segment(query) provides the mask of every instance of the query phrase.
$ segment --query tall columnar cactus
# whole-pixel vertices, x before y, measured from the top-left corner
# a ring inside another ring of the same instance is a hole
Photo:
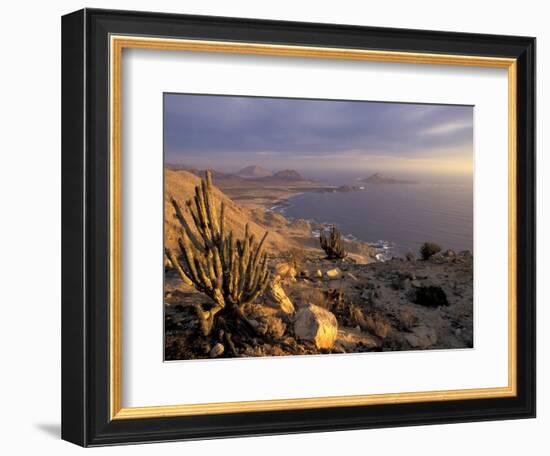
[[[186,209],[196,229],[194,231],[184,214],[184,210],[172,196],[171,201],[177,219],[182,227],[181,236],[178,240],[181,256],[167,248],[165,253],[183,281],[209,297],[213,302],[212,308],[206,309],[199,305],[195,305],[203,334],[208,336],[214,326],[216,314],[222,315],[229,321],[246,321],[243,314],[243,306],[255,300],[265,289],[269,280],[266,252],[261,251],[268,232],[264,234],[260,241],[256,242],[247,223],[243,239],[236,239],[232,231],[227,231],[225,224],[225,205],[222,201],[219,219],[212,195],[213,189],[211,174],[208,170],[206,176],[196,188],[194,197],[186,202]]]
[[[343,259],[346,255],[344,245],[341,234],[335,227],[336,226],[331,226],[330,231],[321,231],[320,236],[320,244],[322,248],[326,253],[328,259]]]

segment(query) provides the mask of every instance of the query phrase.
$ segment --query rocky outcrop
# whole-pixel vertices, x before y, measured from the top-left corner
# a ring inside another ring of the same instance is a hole
[[[294,332],[297,338],[313,342],[318,349],[329,349],[333,347],[338,334],[338,323],[336,317],[330,312],[318,306],[310,304],[310,305],[300,308],[296,315],[294,322]]]
[[[279,281],[273,281],[268,287],[266,291],[266,304],[282,312],[287,315],[292,315],[295,310],[293,302],[289,299]]]
[[[380,173],[376,173],[366,178],[360,179],[361,182],[371,184],[416,184],[417,182],[409,180],[402,180],[386,176]]]
[[[288,279],[294,281],[296,277],[297,273],[296,269],[290,264],[286,262],[282,262],[277,265],[274,272],[275,277],[275,281],[282,279],[283,280]]]

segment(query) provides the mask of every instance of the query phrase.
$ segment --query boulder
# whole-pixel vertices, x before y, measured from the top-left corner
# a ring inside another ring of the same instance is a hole
[[[282,279],[286,279],[295,280],[295,278],[297,273],[295,268],[291,265],[288,263],[284,262],[278,264],[275,269],[275,276],[280,278]]]
[[[300,308],[296,314],[294,322],[294,331],[297,338],[304,340],[312,341],[318,349],[329,349],[333,347],[338,333],[338,323],[336,317],[330,312],[318,306],[310,305]]]
[[[334,268],[334,269],[329,270],[326,272],[326,276],[330,279],[335,279],[339,277],[340,277],[340,271],[338,268]]]
[[[323,277],[323,275],[322,271],[318,269],[315,274],[316,277],[321,278]]]
[[[225,350],[224,346],[220,343],[216,343],[210,351],[209,355],[211,358],[215,358],[220,356],[223,355],[223,354]]]
[[[291,300],[289,299],[279,281],[272,281],[266,290],[265,297],[266,295],[266,304],[269,306],[281,311],[285,314],[290,315],[294,313],[295,309],[293,304]]]

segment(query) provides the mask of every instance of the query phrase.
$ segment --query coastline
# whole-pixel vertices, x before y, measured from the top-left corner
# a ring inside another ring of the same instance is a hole
[[[388,240],[378,240],[374,242],[361,239],[350,233],[342,232],[342,236],[347,246],[348,250],[364,250],[360,247],[365,246],[370,250],[375,251],[370,256],[379,262],[383,262],[388,261],[397,256],[392,254],[395,247],[395,243]],[[295,220],[304,219],[311,225],[311,237],[318,240],[322,231],[330,228],[330,226],[338,224],[331,222],[322,222],[314,219],[304,218],[297,218],[289,216],[285,213],[285,209],[292,205],[292,198],[307,193],[317,193],[313,192],[301,191],[303,192],[290,193],[286,196],[278,200],[273,205],[263,208],[268,212],[278,213],[287,219],[291,223]]]

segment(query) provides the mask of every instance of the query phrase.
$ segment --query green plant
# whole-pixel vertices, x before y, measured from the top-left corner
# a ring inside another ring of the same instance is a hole
[[[320,245],[327,255],[327,259],[341,259],[345,257],[346,253],[344,247],[344,243],[342,239],[341,234],[335,226],[331,226],[330,231],[322,230],[320,234]]]
[[[269,280],[269,271],[267,265],[267,254],[261,250],[268,233],[264,234],[260,241],[256,243],[254,234],[250,234],[249,226],[246,224],[244,238],[236,240],[232,231],[227,232],[224,219],[225,206],[222,201],[219,218],[214,202],[211,173],[207,171],[206,176],[195,188],[195,196],[186,202],[186,207],[194,225],[195,231],[184,215],[184,212],[175,198],[170,198],[176,217],[182,227],[181,236],[178,240],[181,255],[179,257],[169,249],[165,249],[166,255],[183,281],[209,297],[214,303],[209,309],[199,304],[194,306],[200,322],[202,334],[209,335],[216,324],[216,317],[223,317],[222,322],[233,327],[245,326],[250,330],[254,329],[243,314],[243,307],[252,302],[265,290]]]
[[[427,260],[434,255],[441,251],[442,249],[438,244],[430,242],[425,242],[420,248],[419,253],[420,251],[420,255],[423,260]]]

